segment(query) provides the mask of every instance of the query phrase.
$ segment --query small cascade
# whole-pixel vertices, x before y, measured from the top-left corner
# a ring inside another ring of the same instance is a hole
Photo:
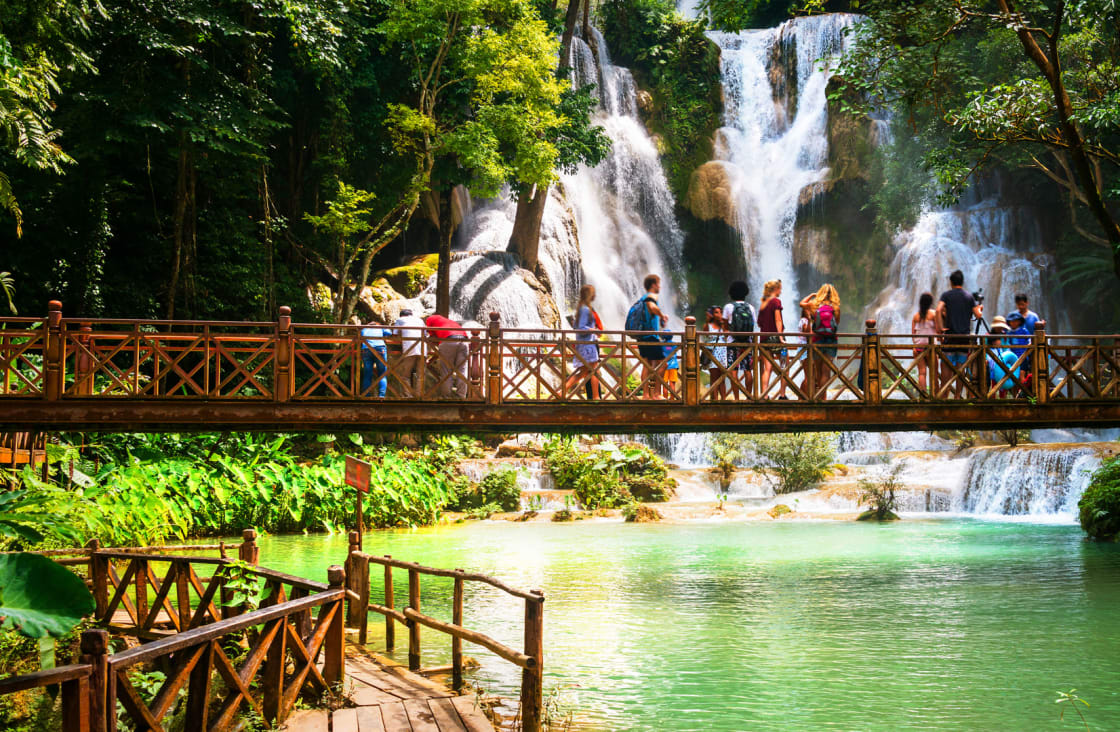
[[[1076,514],[1078,501],[1101,459],[1097,449],[1087,444],[1056,447],[982,448],[971,452],[962,490],[957,495],[953,510],[966,513],[1040,517],[1057,515],[1067,519]]]
[[[983,290],[986,319],[1014,310],[1014,295],[1019,292],[1029,293],[1032,307],[1051,323],[1051,328],[1062,328],[1067,319],[1059,317],[1061,305],[1049,297],[1043,273],[1053,267],[1053,256],[1044,253],[1041,229],[1033,210],[1004,203],[997,180],[974,185],[964,200],[951,209],[931,209],[924,212],[914,228],[900,233],[895,240],[896,253],[888,279],[889,284],[869,308],[869,316],[877,319],[880,333],[909,333],[910,323],[921,292],[931,292],[936,300],[940,293],[948,289],[948,274],[958,268],[965,274],[965,288],[971,291]]]
[[[760,294],[764,280],[781,279],[784,284],[783,300],[794,304],[799,298],[792,248],[799,199],[804,188],[827,179],[827,106],[826,91],[831,65],[820,60],[837,57],[844,48],[844,31],[858,20],[855,14],[830,14],[791,20],[774,29],[745,31],[736,34],[713,32],[708,35],[720,47],[725,104],[725,126],[717,133],[716,158],[723,162],[732,186],[737,228],[740,232],[752,291]]]
[[[600,103],[593,121],[602,126],[613,144],[607,158],[594,168],[582,166],[574,173],[561,175],[562,186],[575,218],[585,280],[597,288],[596,306],[608,329],[621,329],[629,306],[642,294],[642,278],[649,272],[663,275],[661,302],[664,310],[677,315],[677,293],[682,284],[673,279],[681,271],[683,236],[674,214],[674,201],[655,145],[638,116],[637,93],[631,72],[611,63],[607,43],[597,29],[591,28],[592,44],[574,37],[572,47],[573,85],[595,84]]]

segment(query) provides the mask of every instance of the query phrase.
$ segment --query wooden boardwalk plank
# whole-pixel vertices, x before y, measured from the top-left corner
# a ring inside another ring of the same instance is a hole
[[[412,727],[406,710],[402,702],[394,703],[380,706],[385,732],[412,732]]]
[[[408,700],[403,703],[412,727],[412,732],[440,732],[434,716],[430,708],[427,700]]]
[[[463,724],[450,698],[435,698],[429,700],[429,706],[439,728],[440,732],[466,732],[466,728]]]
[[[351,697],[356,705],[360,707],[369,706],[373,706],[402,701],[400,698],[382,690],[371,686],[364,686],[354,690]]]
[[[494,727],[482,711],[476,704],[475,697],[471,696],[461,696],[450,699],[468,732],[494,732]]]
[[[359,732],[358,711],[356,708],[349,708],[334,711],[331,716],[331,732]]]
[[[330,711],[323,709],[317,710],[299,710],[290,715],[283,729],[289,732],[330,732]]]
[[[376,706],[369,707],[359,707],[357,710],[357,717],[359,732],[385,732],[385,728],[382,718],[381,708]]]

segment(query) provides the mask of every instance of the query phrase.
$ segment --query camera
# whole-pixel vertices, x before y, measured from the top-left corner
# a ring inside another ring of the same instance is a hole
[[[981,288],[976,291],[972,292],[971,294],[974,300],[977,305],[982,305],[984,301],[983,288]]]

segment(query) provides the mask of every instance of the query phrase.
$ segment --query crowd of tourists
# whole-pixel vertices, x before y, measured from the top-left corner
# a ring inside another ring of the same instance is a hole
[[[830,384],[843,383],[843,366],[836,365],[841,317],[840,294],[829,282],[799,301],[796,329],[787,330],[780,279],[765,282],[757,308],[749,300],[751,287],[743,280],[730,283],[727,304],[706,307],[698,334],[701,371],[708,373],[708,399],[733,400],[757,394],[769,399],[788,400],[789,394],[825,396]],[[922,293],[911,321],[912,350],[909,368],[916,368],[919,391],[961,397],[967,383],[976,383],[986,372],[990,387],[1005,396],[1029,394],[1032,368],[1029,347],[1040,317],[1030,309],[1027,294],[1015,294],[1016,311],[985,321],[982,293],[965,290],[963,273],[957,269],[949,277],[949,287],[934,305],[932,293]],[[361,391],[366,395],[387,396],[390,360],[388,342],[400,347],[392,369],[399,397],[479,398],[483,374],[482,325],[475,323],[460,323],[435,313],[422,318],[406,308],[390,329],[372,323],[362,329]],[[680,393],[681,341],[670,329],[670,317],[659,302],[662,278],[653,273],[643,279],[644,294],[628,309],[624,329],[637,349],[623,352],[622,360],[639,361],[641,395],[649,400],[670,397]],[[594,307],[595,288],[588,284],[580,288],[578,304],[568,323],[574,334],[568,349],[570,362],[562,392],[565,398],[600,399],[603,391],[604,365],[603,322]],[[424,386],[429,372],[434,372],[435,388],[428,394]],[[852,375],[862,389],[862,370]],[[619,358],[621,351],[611,348],[609,358]],[[971,347],[982,342],[984,351]]]

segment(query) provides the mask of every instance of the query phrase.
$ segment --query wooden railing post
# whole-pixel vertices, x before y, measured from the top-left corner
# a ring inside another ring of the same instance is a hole
[[[108,569],[107,560],[98,554],[101,547],[99,539],[93,538],[85,546],[90,549],[89,570],[89,575],[91,583],[91,588],[95,601],[95,619],[106,622],[111,619],[104,617],[107,611],[109,598],[108,587]]]
[[[1033,371],[1032,372],[1032,386],[1035,399],[1038,404],[1046,404],[1049,399],[1050,376],[1049,369],[1049,351],[1046,333],[1046,321],[1040,320],[1036,324],[1031,354]]]
[[[239,560],[246,562],[255,566],[259,564],[259,547],[256,542],[257,532],[251,529],[247,529],[242,532],[243,541],[238,550],[238,556]]]
[[[409,618],[407,624],[409,635],[408,661],[410,670],[417,671],[420,667],[420,649],[421,639],[419,623]],[[420,612],[420,582],[418,570],[408,569],[409,598],[408,607],[416,612]]]
[[[452,636],[452,685],[454,690],[459,691],[462,685],[462,640],[456,636]],[[457,626],[462,626],[463,620],[463,598],[464,582],[461,576],[454,577],[452,623]],[[456,573],[462,573],[463,569],[456,569]]]
[[[334,614],[331,619],[325,642],[323,677],[326,682],[333,685],[342,681],[345,671],[345,595],[333,605]],[[331,590],[341,590],[345,588],[346,576],[344,568],[336,564],[328,568],[328,583]],[[329,612],[328,608],[324,605],[319,612]]]
[[[63,383],[63,362],[65,350],[62,340],[61,322],[62,316],[62,302],[52,299],[48,304],[47,325],[44,348],[44,369],[45,373],[44,396],[47,400],[57,400],[61,398]]]
[[[523,668],[523,673],[520,706],[523,732],[540,732],[543,701],[543,609],[545,597],[539,589],[530,592],[537,597],[533,600],[527,599],[525,603],[525,646],[524,653],[537,661],[532,668]]]
[[[503,352],[500,319],[500,313],[491,311],[488,329],[487,378],[486,395],[486,403],[491,404],[502,404],[502,360]]]
[[[683,371],[684,401],[687,406],[698,406],[700,399],[699,370],[699,346],[696,328],[696,318],[688,315],[685,319],[685,331],[683,347],[684,351],[682,361]]]
[[[390,610],[394,609],[394,593],[392,567],[387,564],[384,567],[384,606]],[[395,647],[395,630],[394,619],[388,615],[385,617],[386,629],[386,650],[392,652]],[[392,559],[391,555],[385,555],[385,559]]]
[[[149,578],[148,574],[149,566],[147,559],[141,558],[136,558],[132,560],[135,566],[134,579],[135,592],[136,628],[144,628],[147,619],[149,610],[149,599],[148,592]],[[159,613],[158,608],[154,611]]]
[[[194,667],[189,674],[184,723],[184,730],[206,730],[210,728],[209,719],[210,699],[212,688],[212,673],[214,665],[214,642],[207,642],[201,654]]]
[[[863,340],[863,357],[861,366],[864,370],[864,395],[865,403],[872,404],[880,404],[882,400],[880,339],[877,330],[877,321],[869,318],[865,323],[866,330]]]
[[[288,635],[286,628],[287,618],[280,618],[272,622],[275,632],[268,648],[261,679],[261,703],[263,715],[266,721],[278,723],[282,706],[287,650],[286,640]],[[272,628],[266,626],[262,632],[267,633],[272,632]]]
[[[349,532],[349,550],[345,566],[347,587],[352,592],[357,595],[359,599],[349,598],[346,626],[360,628],[363,636],[367,624],[369,599],[369,581],[368,560],[360,556],[359,537],[358,531]]]
[[[280,306],[279,311],[275,349],[275,374],[274,399],[278,402],[286,402],[290,400],[293,391],[292,346],[291,308],[287,306]]]
[[[108,661],[109,633],[101,628],[82,631],[80,638],[80,663],[91,665],[91,672],[88,681],[88,717],[90,723],[88,729],[92,732],[107,732],[110,726],[108,715],[111,709],[115,719],[115,698],[110,705],[107,695],[109,674]]]
[[[92,337],[92,327],[87,323],[83,323],[79,329],[78,341],[80,348],[76,349],[74,366],[75,370],[75,378],[76,394],[83,396],[92,396],[94,391],[93,365],[90,352]]]

